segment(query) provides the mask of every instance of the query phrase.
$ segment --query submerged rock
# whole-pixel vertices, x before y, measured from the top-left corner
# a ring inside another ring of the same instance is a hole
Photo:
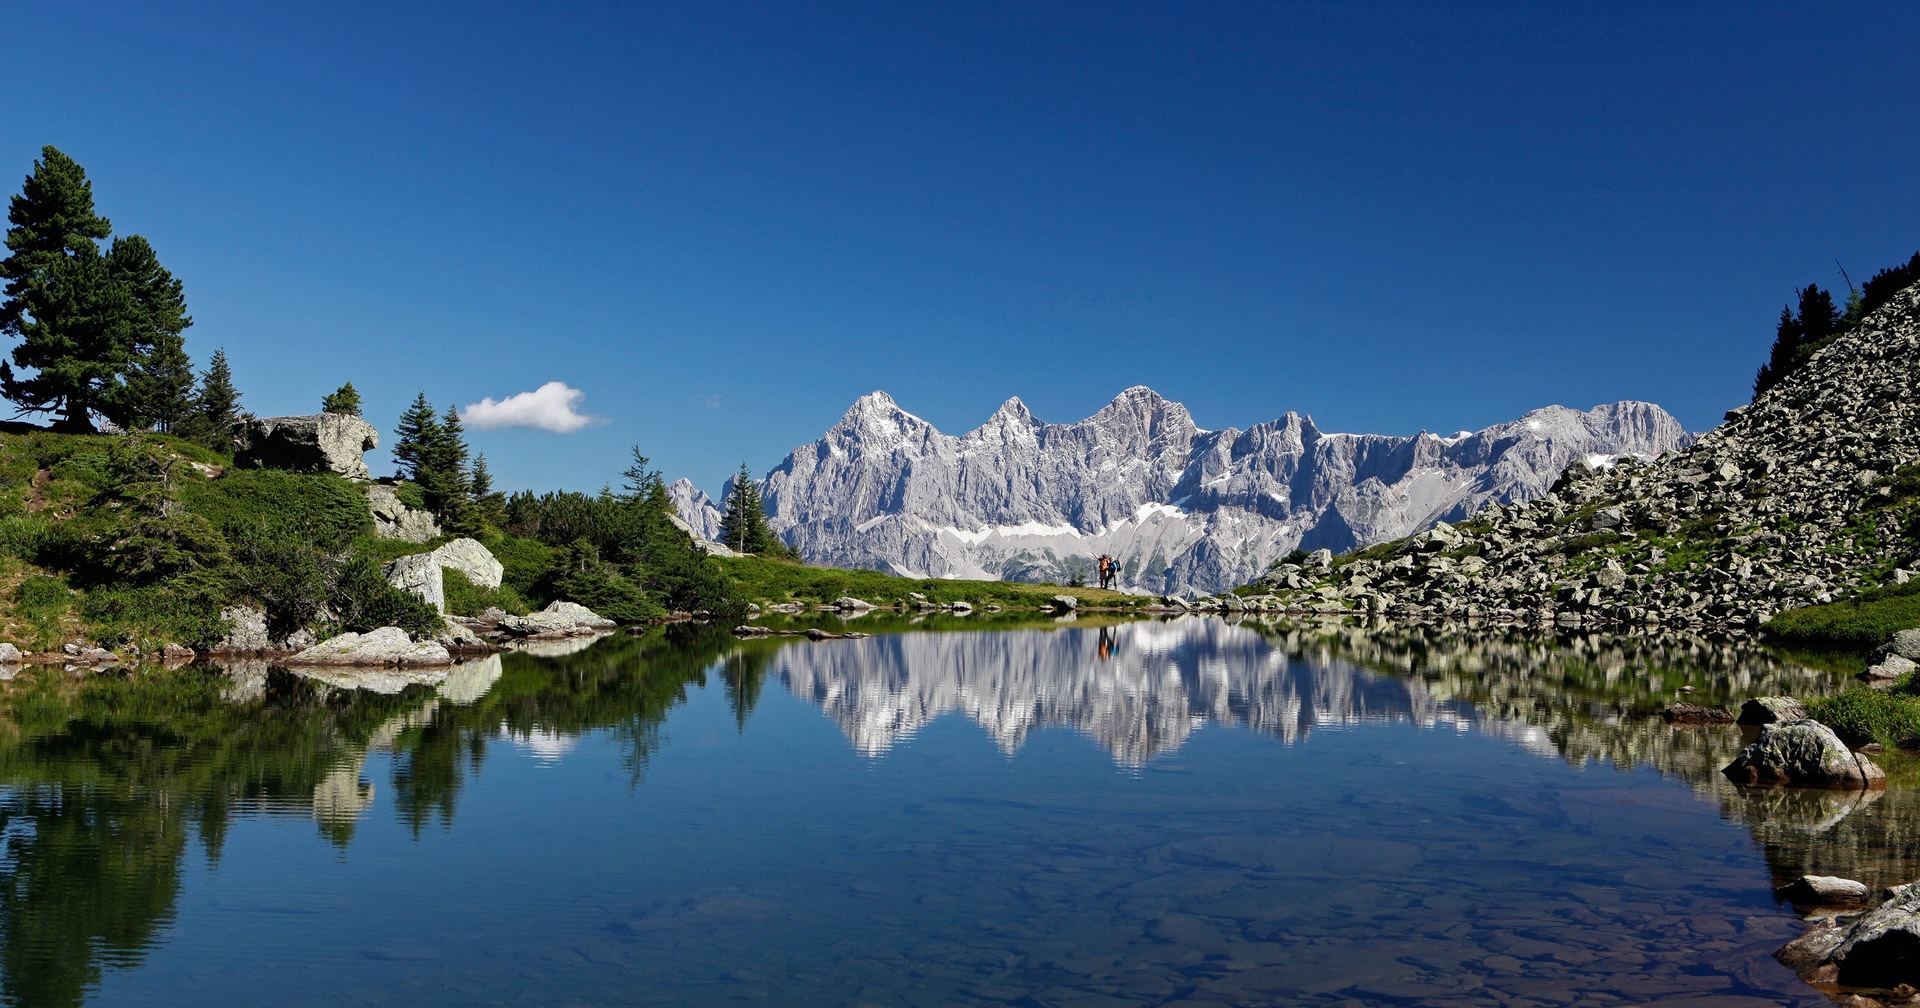
[[[1870,789],[1886,787],[1884,771],[1871,760],[1848,749],[1830,729],[1815,721],[1802,719],[1771,724],[1721,772],[1735,783],[1840,789]]]
[[[1868,886],[1855,880],[1832,876],[1804,875],[1794,881],[1775,890],[1776,895],[1797,905],[1806,906],[1829,906],[1864,902],[1869,894]]]
[[[1706,724],[1729,723],[1734,721],[1734,715],[1722,707],[1711,707],[1683,702],[1673,704],[1662,712],[1662,717],[1670,723],[1689,724]]]

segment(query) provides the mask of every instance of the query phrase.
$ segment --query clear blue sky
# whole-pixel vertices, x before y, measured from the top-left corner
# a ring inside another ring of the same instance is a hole
[[[472,433],[503,488],[596,488],[621,470],[630,444],[712,492],[742,460],[759,473],[833,423],[856,396],[877,388],[954,434],[1017,393],[1043,420],[1078,420],[1133,383],[1187,403],[1202,426],[1246,426],[1297,409],[1331,430],[1397,433],[1483,427],[1545,404],[1654,400],[1700,430],[1746,399],[1781,306],[1806,282],[1841,289],[1836,257],[1859,279],[1920,249],[1915,190],[1920,134],[1911,124],[1920,5],[1427,3],[235,4],[20,4],[8,10],[0,66],[0,187],[13,193],[45,143],[80,161],[117,233],[144,233],[187,290],[195,364],[225,345],[248,408],[261,415],[315,411],[322,394],[351,379],[384,435],[415,392],[460,406],[564,382],[598,422],[565,434],[516,428]]]

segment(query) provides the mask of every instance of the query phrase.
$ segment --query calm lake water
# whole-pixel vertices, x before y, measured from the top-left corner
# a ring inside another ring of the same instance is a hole
[[[1686,640],[1629,645],[1488,635],[1411,637],[1364,629],[1294,630],[1192,617],[1164,622],[1036,624],[966,630],[864,621],[872,640],[743,642],[688,626],[606,638],[572,653],[506,654],[425,683],[390,673],[306,678],[261,664],[77,676],[59,668],[24,671],[3,685],[0,988],[10,1004],[696,1005],[1824,1005],[1767,954],[1800,930],[1769,889],[1805,870],[1845,874],[1876,885],[1920,879],[1920,809],[1903,786],[1883,796],[1737,792],[1715,772],[1742,744],[1736,728],[1673,728],[1646,716],[1693,684],[1697,702],[1834,691],[1841,680],[1757,652]]]

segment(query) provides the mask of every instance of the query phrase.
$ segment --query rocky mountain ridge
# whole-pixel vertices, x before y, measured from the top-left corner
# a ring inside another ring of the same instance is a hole
[[[1017,398],[1009,399],[983,425],[961,436],[946,435],[878,391],[862,397],[818,441],[797,448],[767,476],[762,489],[771,527],[812,563],[914,576],[1056,582],[1094,578],[1092,556],[1108,552],[1122,563],[1118,588],[1151,593],[1208,593],[1248,582],[1295,548],[1342,551],[1404,536],[1443,520],[1460,520],[1490,502],[1524,501],[1542,495],[1567,466],[1587,456],[1635,453],[1649,458],[1688,444],[1692,436],[1658,406],[1633,401],[1603,405],[1585,412],[1553,406],[1478,432],[1404,437],[1321,432],[1309,417],[1294,412],[1245,430],[1199,428],[1183,405],[1136,385],[1087,419],[1066,425],[1041,421]],[[689,484],[674,491],[687,521],[694,528],[717,527],[718,511]]]
[[[1337,561],[1328,553],[1278,567],[1261,581],[1282,606],[1323,610],[1538,619],[1586,623],[1756,626],[1781,609],[1831,600],[1838,592],[1909,580],[1920,563],[1920,408],[1911,391],[1920,372],[1920,285],[1909,287],[1693,445],[1656,463],[1606,459],[1575,467],[1548,495],[1526,504],[1495,506],[1456,528],[1443,524],[1398,543]]]

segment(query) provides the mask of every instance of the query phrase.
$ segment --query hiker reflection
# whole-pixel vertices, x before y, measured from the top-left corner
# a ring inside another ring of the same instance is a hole
[[[1118,652],[1117,642],[1111,628],[1100,628],[1097,657],[1101,662],[1111,659]]]

